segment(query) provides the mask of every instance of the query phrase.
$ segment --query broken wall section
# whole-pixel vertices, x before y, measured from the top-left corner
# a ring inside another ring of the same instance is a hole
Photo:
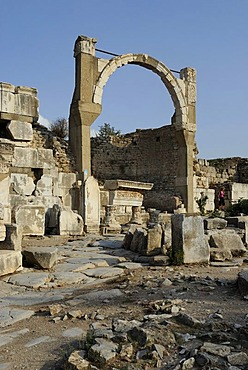
[[[179,165],[179,146],[176,137],[176,133],[173,126],[169,125],[157,129],[141,130],[121,136],[113,136],[106,140],[99,138],[91,138],[91,144],[92,166],[92,174],[101,182],[115,178],[119,179],[153,183],[153,189],[146,193],[144,197],[144,206],[148,208],[156,208],[162,210],[172,211],[180,205],[180,195],[176,189],[176,182],[177,172]]]
[[[74,170],[74,159],[70,152],[68,144],[65,140],[54,137],[50,131],[36,123],[38,118],[38,103],[36,90],[29,88],[18,88],[10,84],[0,83],[0,99],[1,103],[0,120],[0,202],[3,207],[3,220],[5,224],[14,223],[23,227],[23,235],[44,235],[49,211],[56,205],[60,207],[63,214],[68,210],[68,214],[73,210],[78,209],[79,191],[77,184],[77,176]],[[81,227],[81,233],[82,225],[78,222]]]

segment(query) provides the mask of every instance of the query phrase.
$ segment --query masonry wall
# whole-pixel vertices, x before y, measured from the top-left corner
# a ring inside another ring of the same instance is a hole
[[[144,203],[146,207],[152,207],[160,209],[165,209],[170,207],[171,197],[178,195],[175,191],[175,181],[177,173],[178,159],[178,144],[176,140],[174,127],[169,125],[157,129],[139,130],[135,132],[118,137],[112,137],[107,140],[103,140],[99,138],[93,138],[91,144],[92,166],[92,173],[98,180],[103,181],[109,179],[124,179],[128,180],[150,182],[155,184],[151,191],[145,193]]]

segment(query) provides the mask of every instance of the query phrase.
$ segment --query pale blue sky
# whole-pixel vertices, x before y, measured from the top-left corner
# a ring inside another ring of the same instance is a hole
[[[0,70],[0,81],[38,88],[41,115],[51,121],[59,117],[68,117],[74,85],[74,67],[73,48],[75,40],[79,34],[98,38],[97,48],[120,54],[129,53],[145,53],[164,63],[167,67],[177,70],[189,66],[197,69],[197,143],[199,151],[199,158],[211,158],[237,156],[248,157],[247,143],[248,135],[248,0],[96,0],[0,0],[1,22],[0,43],[1,47]],[[129,65],[119,69],[110,78],[104,90],[103,99],[103,112],[94,124],[93,129],[106,122],[124,132],[131,132],[137,129],[157,127],[170,123],[173,108],[170,96],[157,75],[141,67]],[[109,58],[103,54],[96,54],[100,57]]]

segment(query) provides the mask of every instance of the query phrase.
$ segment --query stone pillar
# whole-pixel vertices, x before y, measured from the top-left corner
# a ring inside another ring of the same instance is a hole
[[[97,59],[95,56],[95,47],[96,39],[83,36],[79,36],[75,42],[74,55],[76,63],[75,82],[75,89],[70,109],[69,126],[69,137],[70,145],[76,160],[76,167],[82,178],[86,172],[89,177],[91,174],[91,161],[90,138],[90,127],[101,112],[101,105],[92,102],[94,89],[99,73]]]
[[[180,78],[184,81],[185,89],[185,96],[187,107],[188,114],[187,115],[187,127],[182,128],[177,130],[176,135],[179,146],[178,152],[179,156],[179,160],[178,175],[176,179],[176,187],[178,191],[182,194],[183,202],[184,203],[188,213],[194,213],[194,197],[193,174],[193,166],[195,142],[196,120],[196,70],[188,67],[181,69],[180,74]]]
[[[117,207],[114,205],[108,205],[106,206],[105,207],[105,217],[103,225],[104,230],[105,228],[105,233],[118,233],[121,231],[121,227],[119,223],[117,222],[115,218],[115,214],[117,210]]]
[[[137,224],[140,225],[143,223],[141,216],[141,206],[132,206],[132,216],[130,222],[131,223]]]
[[[192,216],[181,214],[175,214],[171,216],[172,226],[172,253],[173,263],[178,264],[204,263],[208,263],[210,259],[210,249],[208,244],[205,238],[204,231],[203,220],[201,216]]]

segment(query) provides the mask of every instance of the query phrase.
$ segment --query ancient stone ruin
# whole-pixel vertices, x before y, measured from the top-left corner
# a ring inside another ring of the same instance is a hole
[[[36,89],[0,82],[0,256],[0,275],[12,273],[22,265],[21,242],[23,236],[66,235],[81,236],[85,233],[100,233],[104,235],[126,232],[125,247],[144,255],[166,254],[173,244],[174,259],[179,263],[209,262],[211,254],[209,248],[218,245],[217,236],[212,235],[206,244],[202,219],[198,214],[197,200],[203,192],[208,198],[206,210],[215,210],[217,189],[224,184],[229,204],[241,197],[248,198],[247,160],[238,158],[215,163],[197,159],[197,148],[195,140],[196,122],[196,70],[188,67],[181,69],[177,79],[167,66],[146,54],[129,54],[117,56],[109,60],[96,57],[95,39],[79,35],[75,43],[74,54],[76,64],[75,88],[70,108],[69,129],[69,141],[55,137],[50,131],[38,123],[38,101]],[[170,124],[157,129],[141,130],[121,136],[111,136],[105,140],[90,137],[90,126],[101,113],[103,88],[111,75],[126,64],[133,64],[145,68],[158,75],[171,97],[175,108]],[[246,218],[239,232],[246,246]],[[225,258],[230,259],[232,255],[226,251]]]

